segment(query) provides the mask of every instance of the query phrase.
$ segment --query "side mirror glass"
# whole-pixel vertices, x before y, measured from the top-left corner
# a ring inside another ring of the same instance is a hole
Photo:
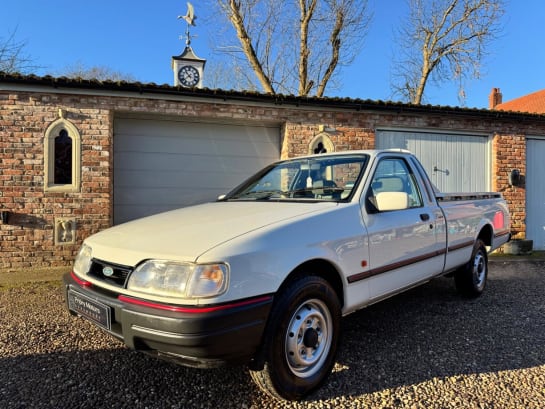
[[[409,195],[405,192],[380,192],[375,196],[376,208],[381,212],[387,211],[402,210],[409,208]]]

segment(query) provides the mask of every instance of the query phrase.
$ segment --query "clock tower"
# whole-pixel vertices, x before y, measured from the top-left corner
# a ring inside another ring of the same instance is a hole
[[[172,67],[174,75],[174,85],[192,88],[193,87],[202,88],[203,84],[202,80],[203,76],[204,67],[206,60],[200,58],[196,56],[191,47],[187,45],[181,55],[172,57]]]
[[[196,17],[191,3],[187,3],[188,7],[187,15],[177,17],[180,19],[184,19],[187,23],[186,36],[186,46],[183,52],[178,56],[173,56],[171,62],[171,66],[174,76],[174,85],[190,88],[203,88],[203,73],[206,60],[200,58],[196,56],[190,45],[191,41],[191,37],[189,31],[189,26],[195,26],[195,21]]]

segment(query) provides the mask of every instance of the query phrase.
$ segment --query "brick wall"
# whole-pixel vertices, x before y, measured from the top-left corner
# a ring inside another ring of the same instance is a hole
[[[10,94],[2,93],[0,97],[0,130],[1,134],[0,151],[0,167],[2,171],[0,178],[0,210],[10,211],[8,224],[2,224],[0,229],[1,249],[0,269],[26,268],[33,266],[57,266],[70,264],[83,237],[109,226],[111,217],[111,154],[112,118],[110,109],[99,109],[89,104],[80,105],[78,97],[27,93]],[[44,192],[44,134],[50,123],[59,118],[58,107],[67,109],[67,117],[78,129],[82,138],[81,160],[82,170],[81,191],[76,193],[68,192]],[[68,217],[76,219],[76,244],[55,246],[54,233],[55,219]]]
[[[526,143],[524,135],[510,134],[495,134],[492,143],[492,161],[493,169],[492,190],[501,192],[509,205],[511,216],[513,238],[525,238],[526,227],[525,225],[526,211],[525,207],[526,203],[525,177],[526,173]],[[523,177],[521,183],[517,186],[510,186],[508,182],[510,172],[514,169],[518,169]]]
[[[146,99],[135,93],[133,97],[74,95],[49,92],[18,92],[0,91],[0,210],[10,211],[9,224],[0,224],[0,270],[24,268],[35,266],[59,266],[71,263],[83,239],[93,233],[110,226],[112,218],[113,130],[115,113],[139,113],[214,119],[243,120],[259,124],[264,122],[281,124],[282,143],[281,156],[285,158],[308,153],[310,142],[325,128],[337,151],[374,148],[377,128],[418,128],[481,132],[493,134],[493,187],[505,194],[513,214],[513,227],[518,236],[524,237],[525,195],[524,187],[512,188],[507,183],[508,173],[514,168],[520,169],[525,176],[525,133],[545,134],[545,125],[541,129],[530,123],[512,123],[472,116],[336,110],[297,107],[288,105],[228,103],[215,100],[178,101],[163,99]],[[73,193],[44,192],[44,135],[48,126],[59,117],[59,109],[63,109],[66,117],[78,130],[81,137],[81,191]],[[75,218],[76,222],[75,244],[56,245],[54,235],[55,220],[65,217]]]

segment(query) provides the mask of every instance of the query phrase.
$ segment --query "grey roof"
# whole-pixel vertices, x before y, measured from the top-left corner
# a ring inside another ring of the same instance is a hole
[[[80,78],[74,78],[15,74],[0,72],[0,91],[6,83],[13,87],[38,86],[54,88],[58,91],[69,88],[73,92],[79,90],[83,93],[87,90],[93,90],[109,92],[136,93],[135,98],[146,94],[161,95],[173,95],[211,99],[221,99],[225,101],[241,101],[302,107],[341,109],[356,111],[386,111],[398,113],[445,114],[457,116],[503,119],[525,121],[536,123],[545,123],[545,114],[538,114],[471,108],[431,105],[419,105],[401,102],[351,98],[303,96],[261,93],[253,91],[246,91],[199,88],[188,88],[166,84],[144,83],[138,82],[89,80]]]
[[[196,55],[191,47],[192,46],[187,45],[182,53],[178,56],[173,56],[172,58],[176,60],[192,60],[201,62],[205,62],[207,60],[202,59],[197,56]]]

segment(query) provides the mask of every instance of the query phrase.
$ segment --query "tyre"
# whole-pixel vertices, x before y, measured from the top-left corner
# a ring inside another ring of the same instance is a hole
[[[484,243],[482,240],[478,239],[475,243],[470,261],[465,265],[456,271],[455,275],[454,275],[456,287],[460,294],[473,298],[481,295],[485,288],[488,274],[488,261],[486,248]]]
[[[319,276],[306,276],[295,280],[282,290],[274,304],[265,334],[262,352],[264,363],[262,370],[250,370],[251,377],[262,390],[271,396],[280,399],[294,400],[300,399],[321,385],[326,379],[333,367],[339,339],[341,320],[341,309],[338,297],[331,285]]]

